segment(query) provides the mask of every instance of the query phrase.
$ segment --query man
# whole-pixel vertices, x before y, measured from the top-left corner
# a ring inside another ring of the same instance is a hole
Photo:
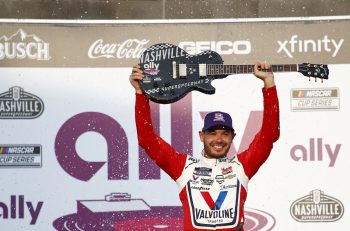
[[[230,159],[226,157],[235,136],[235,132],[230,115],[223,112],[213,112],[206,115],[203,128],[199,133],[200,138],[204,145],[202,156],[198,159],[183,153],[178,153],[155,132],[152,124],[149,104],[140,87],[139,80],[143,80],[143,74],[138,65],[134,66],[130,79],[131,85],[135,88],[136,94],[135,116],[139,143],[160,168],[164,170],[178,184],[180,191],[179,196],[183,206],[184,216],[184,230],[238,230],[243,231],[244,217],[244,205],[247,195],[249,181],[268,157],[274,143],[279,137],[279,110],[278,99],[273,74],[270,70],[270,64],[257,62],[254,67],[254,75],[264,82],[263,94],[264,100],[264,110],[262,127],[253,140],[248,149]]]

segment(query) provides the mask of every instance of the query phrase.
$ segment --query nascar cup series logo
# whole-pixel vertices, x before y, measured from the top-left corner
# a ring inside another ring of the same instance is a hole
[[[307,89],[291,89],[291,107],[292,111],[320,110],[339,110],[340,106],[339,97],[339,88],[309,88]]]
[[[0,145],[0,167],[21,167],[19,168],[28,167],[42,167],[42,149],[41,145],[38,145],[35,144],[31,145]]]
[[[38,97],[34,95],[24,91],[23,88],[15,86],[9,89],[9,91],[0,94],[0,119],[31,119],[39,117],[43,113],[44,107],[43,101]]]
[[[49,43],[45,42],[37,36],[33,34],[27,34],[24,30],[20,29],[15,33],[8,37],[4,34],[0,39],[0,60],[7,59],[24,59],[29,58],[27,59],[44,60],[48,60],[51,58],[49,54]]]
[[[343,215],[344,211],[344,207],[342,203],[337,199],[327,195],[325,195],[323,191],[319,190],[312,190],[310,194],[296,200],[291,206],[290,211],[291,215],[296,221],[303,222],[331,222],[339,220]]]

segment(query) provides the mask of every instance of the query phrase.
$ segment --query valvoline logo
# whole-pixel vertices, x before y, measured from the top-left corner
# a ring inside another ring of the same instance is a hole
[[[212,210],[216,210],[221,208],[221,206],[225,199],[227,194],[227,191],[221,191],[217,198],[215,202],[210,194],[210,192],[206,191],[201,191],[201,194],[209,207]]]
[[[75,230],[86,231],[99,230],[110,231],[126,231],[145,230],[156,231],[160,230],[164,231],[183,230],[183,214],[181,206],[150,206],[142,199],[134,199],[127,193],[112,193],[109,195],[105,196],[105,200],[77,200],[77,213],[60,217],[53,222],[54,229],[61,231]],[[275,225],[275,218],[270,214],[261,210],[250,208],[246,208],[245,213],[244,231],[270,231]]]

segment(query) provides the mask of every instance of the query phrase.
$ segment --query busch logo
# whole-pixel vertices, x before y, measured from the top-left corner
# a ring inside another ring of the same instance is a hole
[[[9,37],[4,36],[0,37],[0,60],[7,59],[24,59],[26,58],[40,60],[48,60],[52,57],[49,56],[49,43],[45,43],[42,39],[33,34],[28,34],[21,29],[20,28],[17,32]]]
[[[339,220],[343,215],[344,211],[344,207],[342,203],[338,200],[334,198],[324,194],[321,190],[313,190],[310,194],[299,199],[294,202],[291,206],[290,211],[291,215],[296,221],[303,222],[330,222]]]
[[[332,57],[336,57],[344,41],[344,39],[340,39],[338,42],[334,39],[328,39],[328,35],[325,35],[323,39],[314,40],[310,39],[306,40],[297,40],[298,35],[292,35],[290,39],[291,40],[277,41],[278,45],[279,43],[279,48],[276,53],[280,53],[283,51],[289,58],[293,58],[293,53],[300,52],[298,53],[315,52],[313,53],[318,52],[318,53],[323,52],[331,52],[332,56]]]
[[[135,39],[130,39],[123,41],[125,42],[117,43],[113,43],[109,44],[104,42],[103,39],[97,39],[90,47],[88,53],[88,57],[92,59],[103,58],[116,58],[120,59],[127,58],[125,59],[132,58],[139,58],[146,49],[146,48],[143,47],[150,41],[145,39],[141,40]]]

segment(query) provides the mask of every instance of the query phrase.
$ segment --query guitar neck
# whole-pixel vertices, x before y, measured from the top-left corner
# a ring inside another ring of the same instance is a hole
[[[233,65],[213,64],[207,64],[207,74],[210,75],[225,75],[238,74],[253,73],[254,69],[254,65]],[[298,70],[298,65],[296,64],[283,64],[279,65],[271,65],[271,68],[273,72],[297,72]]]

